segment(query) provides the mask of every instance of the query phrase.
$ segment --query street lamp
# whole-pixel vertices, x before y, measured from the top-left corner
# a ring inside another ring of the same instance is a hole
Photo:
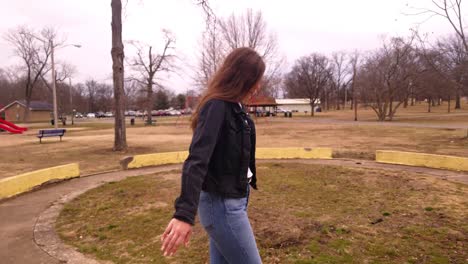
[[[51,63],[52,83],[53,97],[54,117],[54,128],[58,130],[58,120],[57,99],[56,82],[56,78],[54,58],[54,50],[53,39],[50,39],[49,42],[51,50]],[[70,44],[62,46],[62,48],[69,46],[73,46],[77,48],[81,48],[81,45],[75,44]]]
[[[58,127],[58,122],[57,124],[58,117],[57,102],[57,98],[55,70],[54,54],[54,50],[55,48],[53,42],[53,38],[48,41],[38,37],[32,34],[27,34],[34,38],[44,43],[44,44],[48,42],[49,45],[51,50],[51,64],[52,82],[53,98],[54,124],[54,128],[57,129]],[[77,44],[68,44],[61,47],[62,48],[70,46],[73,46],[77,48],[81,48],[81,45]]]

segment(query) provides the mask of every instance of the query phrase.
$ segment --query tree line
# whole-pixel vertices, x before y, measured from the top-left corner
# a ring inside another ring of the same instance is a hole
[[[110,112],[114,112],[114,100],[113,87],[109,83],[92,79],[80,83],[72,84],[68,78],[56,81],[57,91],[58,112],[62,114],[70,114],[74,110],[81,113]],[[9,69],[4,69],[0,68],[0,105],[4,106],[16,100],[24,100],[24,91],[26,77],[22,75],[17,75]],[[189,91],[185,94],[177,93],[165,88],[160,88],[152,96],[152,109],[158,110],[171,108],[178,109],[185,109],[186,94],[194,96],[194,91]],[[147,94],[137,83],[125,82],[126,110],[146,110]],[[52,92],[50,86],[43,81],[39,81],[34,87],[31,94],[30,101],[42,101],[52,103]]]
[[[314,53],[302,57],[296,60],[290,72],[285,75],[284,80],[285,96],[293,98],[297,97],[310,98],[312,110],[316,102],[320,102],[325,110],[333,109],[337,110],[345,108],[349,103],[355,100],[361,105],[373,109],[379,121],[392,120],[399,108],[413,105],[417,102],[426,102],[429,113],[432,106],[439,105],[444,101],[448,102],[447,112],[452,109],[460,109],[462,105],[461,98],[468,95],[468,61],[461,41],[455,37],[439,39],[431,48],[423,42],[416,31],[411,36],[406,38],[396,37],[385,40],[380,48],[364,53],[352,52],[354,53],[337,52],[330,56],[318,53]],[[456,103],[450,106],[452,99]],[[352,102],[349,107],[353,108]]]
[[[454,30],[453,36],[433,42],[427,41],[427,37],[414,32],[408,37],[396,37],[385,40],[380,48],[367,52],[337,52],[329,56],[318,53],[312,53],[297,59],[288,73],[283,74],[284,58],[279,52],[276,35],[268,29],[261,11],[246,10],[243,14],[233,14],[227,17],[216,17],[207,0],[198,0],[193,2],[202,8],[206,19],[206,28],[202,35],[194,78],[198,88],[190,94],[200,94],[225,57],[233,48],[248,47],[255,49],[264,59],[268,65],[264,80],[262,96],[309,97],[313,116],[315,103],[320,102],[323,109],[343,109],[349,106],[356,111],[358,104],[372,109],[376,114],[378,120],[392,120],[399,108],[425,101],[428,105],[428,110],[444,101],[456,100],[454,106],[448,105],[447,110],[462,108],[461,98],[467,95],[467,61],[468,47],[466,39],[461,0],[432,0],[433,9],[417,9],[414,15],[440,16],[447,20]],[[96,107],[113,108],[116,113],[114,150],[126,150],[124,110],[134,104],[149,110],[156,104],[165,105],[166,101],[181,101],[183,95],[173,96],[167,92],[160,77],[161,72],[177,71],[177,53],[175,49],[175,37],[167,30],[163,30],[164,45],[160,47],[149,43],[127,42],[135,51],[133,56],[125,57],[122,29],[122,4],[120,0],[111,0],[112,62],[113,82],[112,86],[90,80],[82,84],[68,85],[65,80],[73,75],[74,68],[64,63],[58,63],[58,73],[54,81],[44,77],[50,70],[49,60],[51,49],[65,46],[65,42],[54,29],[46,28],[39,31],[25,27],[17,27],[3,37],[14,47],[14,53],[20,60],[20,65],[0,71],[0,87],[2,95],[0,99],[24,98],[28,105],[33,98],[50,97],[50,82],[56,82],[59,87],[59,106],[64,109],[69,98],[85,109],[92,110]],[[162,99],[165,93],[170,99]]]

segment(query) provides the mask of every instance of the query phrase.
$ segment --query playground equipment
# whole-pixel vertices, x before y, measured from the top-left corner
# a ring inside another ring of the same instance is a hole
[[[23,127],[16,126],[16,125],[12,123],[0,118],[0,129],[3,130],[7,131],[14,134],[20,134],[27,130],[27,128]]]

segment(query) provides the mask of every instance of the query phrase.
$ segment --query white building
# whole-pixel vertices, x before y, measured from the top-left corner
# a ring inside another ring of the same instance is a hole
[[[304,113],[309,112],[309,114],[311,110],[310,99],[304,98],[300,98],[296,99],[275,99],[278,106],[278,108],[280,108],[287,111],[296,112],[300,112]],[[320,105],[320,101],[318,98],[316,101],[315,107],[319,106]]]

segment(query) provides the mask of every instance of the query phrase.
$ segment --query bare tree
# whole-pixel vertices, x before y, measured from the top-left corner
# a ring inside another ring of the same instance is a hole
[[[455,33],[456,38],[458,39],[458,45],[463,55],[463,61],[461,65],[468,65],[468,46],[465,29],[466,28],[462,5],[462,0],[432,0],[432,8],[412,8],[417,11],[410,15],[428,15],[431,17],[436,16],[444,18],[448,21]],[[460,80],[457,81],[459,85],[456,90],[455,103],[455,109],[460,109],[461,107],[460,98],[465,86],[461,85]],[[465,72],[468,69],[464,69]]]
[[[347,91],[346,89],[349,83],[351,82],[350,67],[348,56],[345,52],[336,52],[332,54],[332,80],[331,91],[335,105],[335,109],[340,110],[341,98],[341,92],[343,89],[344,100],[344,104],[343,108],[345,108],[347,101]]]
[[[122,39],[122,5],[121,0],[111,0],[112,18],[112,46],[111,53],[113,64],[113,81],[115,105],[115,125],[114,129],[115,134],[114,139],[114,151],[126,151],[127,149],[125,118],[124,112],[125,110],[125,102],[124,79],[124,47]]]
[[[143,45],[138,42],[131,42],[137,51],[135,57],[131,58],[129,63],[134,72],[140,76],[131,79],[133,79],[146,87],[146,107],[147,117],[146,124],[152,124],[152,118],[151,111],[153,110],[154,102],[154,98],[153,94],[155,86],[157,86],[157,82],[155,82],[156,75],[160,72],[170,72],[174,67],[173,61],[176,58],[173,52],[174,51],[175,37],[168,31],[163,29],[164,37],[164,46],[159,54],[154,53],[152,45]]]
[[[25,84],[24,85],[24,93],[26,104],[26,111],[24,117],[24,121],[27,121],[29,116],[29,108],[34,89],[41,80],[41,76],[48,72],[47,65],[48,60],[51,53],[51,48],[50,43],[56,36],[56,31],[50,28],[45,28],[38,33],[32,29],[22,26],[10,31],[5,35],[5,39],[14,47],[14,54],[21,59],[22,63],[21,69],[24,73]]]
[[[56,83],[63,82],[67,79],[72,77],[76,72],[76,68],[75,66],[65,62],[61,62],[55,64],[56,69],[55,80]],[[40,78],[43,83],[48,89],[51,94],[52,94],[52,89],[51,84],[47,80],[46,74],[49,70],[50,72],[50,67],[47,67],[47,70],[43,72],[44,73],[40,75]]]
[[[206,87],[211,76],[215,73],[222,62],[224,55],[222,39],[218,37],[221,33],[220,34],[218,25],[215,21],[214,23],[209,23],[205,31],[202,36],[201,47],[199,58],[199,62],[198,69],[196,73],[195,80],[198,86],[202,88]]]
[[[275,35],[268,32],[266,23],[260,10],[256,12],[249,8],[243,15],[237,15],[233,14],[226,18],[219,18],[207,21],[207,26],[202,38],[202,45],[199,60],[198,71],[196,75],[197,82],[201,87],[205,87],[208,81],[219,66],[223,59],[231,50],[241,47],[248,47],[257,51],[263,58],[267,65],[267,71],[265,74],[265,82],[263,90],[270,94],[274,94],[275,86],[276,83],[274,79],[278,77],[280,68],[284,60],[279,54],[277,40]]]
[[[310,100],[311,110],[311,116],[314,116],[314,108],[322,93],[325,88],[330,85],[331,79],[331,68],[329,59],[321,54],[315,53],[301,58],[296,61],[291,71],[286,75],[285,82],[285,87],[288,97],[294,97],[307,98]]]
[[[352,102],[351,109],[354,109],[354,121],[358,121],[357,108],[357,101],[358,95],[357,97],[356,77],[358,72],[360,61],[360,55],[356,50],[352,55],[350,59],[352,77],[351,78],[351,82]]]
[[[115,124],[114,151],[123,151],[127,150],[126,132],[125,123],[125,101],[124,78],[124,47],[122,39],[122,4],[121,0],[111,0],[112,22],[111,21],[112,35],[112,46],[111,53],[113,64],[113,76],[115,115]],[[203,8],[204,11],[208,20],[215,15],[210,7],[208,0],[198,0],[194,2]]]
[[[447,20],[452,27],[457,37],[462,43],[464,51],[468,54],[468,45],[466,37],[465,28],[466,28],[464,19],[464,15],[462,13],[462,0],[431,0],[433,8],[418,8],[412,7],[415,11],[410,15],[429,15],[430,17],[437,16],[441,17]]]
[[[368,99],[368,104],[375,112],[379,121],[392,120],[399,106],[404,103],[408,96],[408,88],[411,82],[411,77],[418,73],[415,68],[414,61],[415,53],[412,44],[414,37],[407,40],[400,38],[392,38],[389,43],[384,43],[384,47],[369,56],[358,74],[360,81],[361,93],[365,93]]]

